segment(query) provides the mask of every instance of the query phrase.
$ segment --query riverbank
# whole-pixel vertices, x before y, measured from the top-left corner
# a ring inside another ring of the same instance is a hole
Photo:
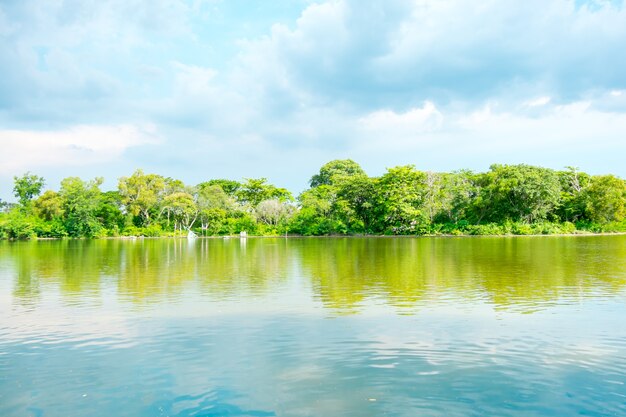
[[[207,236],[198,236],[192,239],[184,236],[110,236],[89,238],[83,237],[76,238],[68,237],[34,237],[26,239],[16,239],[2,238],[0,241],[32,241],[91,240],[122,240],[126,241],[147,240],[175,239],[180,240],[208,240],[231,239],[268,239],[285,238],[305,239],[364,238],[380,238],[384,239],[403,238],[470,238],[493,237],[503,238],[520,237],[583,237],[606,236],[615,236],[626,235],[626,232],[599,232],[577,231],[573,233],[531,234],[453,234],[391,235],[369,234],[355,234],[311,235],[292,234],[284,235],[248,235],[244,237],[237,235]]]
[[[413,166],[394,167],[380,177],[369,177],[353,160],[336,160],[324,165],[310,181],[311,186],[296,198],[285,189],[269,184],[265,178],[239,181],[219,179],[190,186],[174,179],[136,171],[132,176],[119,178],[118,191],[100,191],[100,179],[88,182],[72,176],[63,180],[59,191],[43,190],[44,179],[30,174],[15,178],[16,203],[0,204],[0,238],[14,239],[80,237],[95,238],[125,236],[157,237],[183,235],[189,230],[214,236],[233,235],[244,231],[255,236],[312,235],[451,235],[456,236],[565,235],[583,233],[626,232],[626,181],[611,175],[593,176],[571,169],[559,171],[525,165],[493,165],[488,172],[476,173],[465,171],[438,174],[419,171]]]

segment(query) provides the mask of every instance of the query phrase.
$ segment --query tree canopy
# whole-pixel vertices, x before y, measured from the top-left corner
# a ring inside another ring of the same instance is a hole
[[[40,194],[45,184],[44,178],[30,173],[26,173],[20,177],[14,177],[14,189],[13,187],[14,194],[18,199],[19,203],[23,206],[29,205],[32,199]]]
[[[58,190],[44,189],[45,179],[32,173],[14,177],[14,194],[18,203],[0,203],[0,238],[65,237],[90,237],[132,235],[155,236],[181,235],[193,230],[204,235],[226,235],[246,231],[252,235],[274,235],[288,233],[305,235],[354,234],[502,234],[569,233],[580,231],[626,231],[626,181],[614,175],[590,175],[570,166],[560,171],[523,164],[515,165],[493,164],[487,172],[458,171],[441,173],[419,170],[414,164],[390,168],[380,177],[371,177],[354,161],[347,159],[328,162],[311,178],[310,187],[294,198],[289,190],[270,183],[266,178],[246,178],[242,180],[212,179],[191,186],[178,179],[136,171],[131,176],[119,178],[117,190],[101,191],[102,177],[87,181],[73,176],[62,180]]]
[[[310,180],[310,187],[316,187],[322,185],[333,185],[339,177],[352,176],[362,176],[366,175],[365,171],[357,163],[350,159],[343,160],[334,160],[327,163],[321,167],[319,173],[314,175]]]

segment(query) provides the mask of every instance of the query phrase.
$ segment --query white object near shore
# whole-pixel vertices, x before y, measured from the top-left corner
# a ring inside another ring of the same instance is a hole
[[[188,233],[187,238],[190,240],[196,239],[197,237],[197,233],[196,235],[193,231],[189,230]]]
[[[241,231],[240,234],[240,238],[247,238],[247,232],[245,231]]]

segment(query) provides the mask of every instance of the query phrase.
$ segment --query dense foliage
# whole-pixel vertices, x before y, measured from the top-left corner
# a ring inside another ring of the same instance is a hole
[[[300,234],[306,235],[353,234],[534,234],[573,233],[577,231],[607,232],[626,231],[626,181],[613,175],[592,176],[570,167],[560,171],[526,165],[492,165],[486,173],[476,173],[465,170],[448,173],[421,172],[411,165],[390,168],[381,177],[369,177],[358,164],[350,160],[336,160],[326,164],[310,180],[311,187],[294,199],[288,190],[269,184],[265,178],[243,180],[213,179],[191,187],[178,180],[138,170],[130,176],[119,178],[117,191],[101,191],[102,178],[87,181],[74,177],[64,178],[58,191],[44,190],[45,179],[30,173],[14,178],[15,205],[0,201],[0,238],[140,236],[184,235],[190,230],[203,235],[229,235],[245,231],[252,235]]]

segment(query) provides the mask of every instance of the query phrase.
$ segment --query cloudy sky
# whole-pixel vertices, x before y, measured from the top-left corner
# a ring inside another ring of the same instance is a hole
[[[555,168],[572,165],[592,173],[614,173],[626,177],[626,12],[622,0],[318,0],[0,0],[0,198],[10,199],[13,176],[29,171],[45,176],[49,187],[56,189],[61,178],[72,175],[84,177],[105,176],[105,188],[115,187],[118,178],[138,168],[195,183],[211,178],[265,177],[298,193],[322,164],[335,158],[353,158],[372,175],[382,174],[387,167],[410,163],[424,170],[487,169],[491,163],[529,163]]]

